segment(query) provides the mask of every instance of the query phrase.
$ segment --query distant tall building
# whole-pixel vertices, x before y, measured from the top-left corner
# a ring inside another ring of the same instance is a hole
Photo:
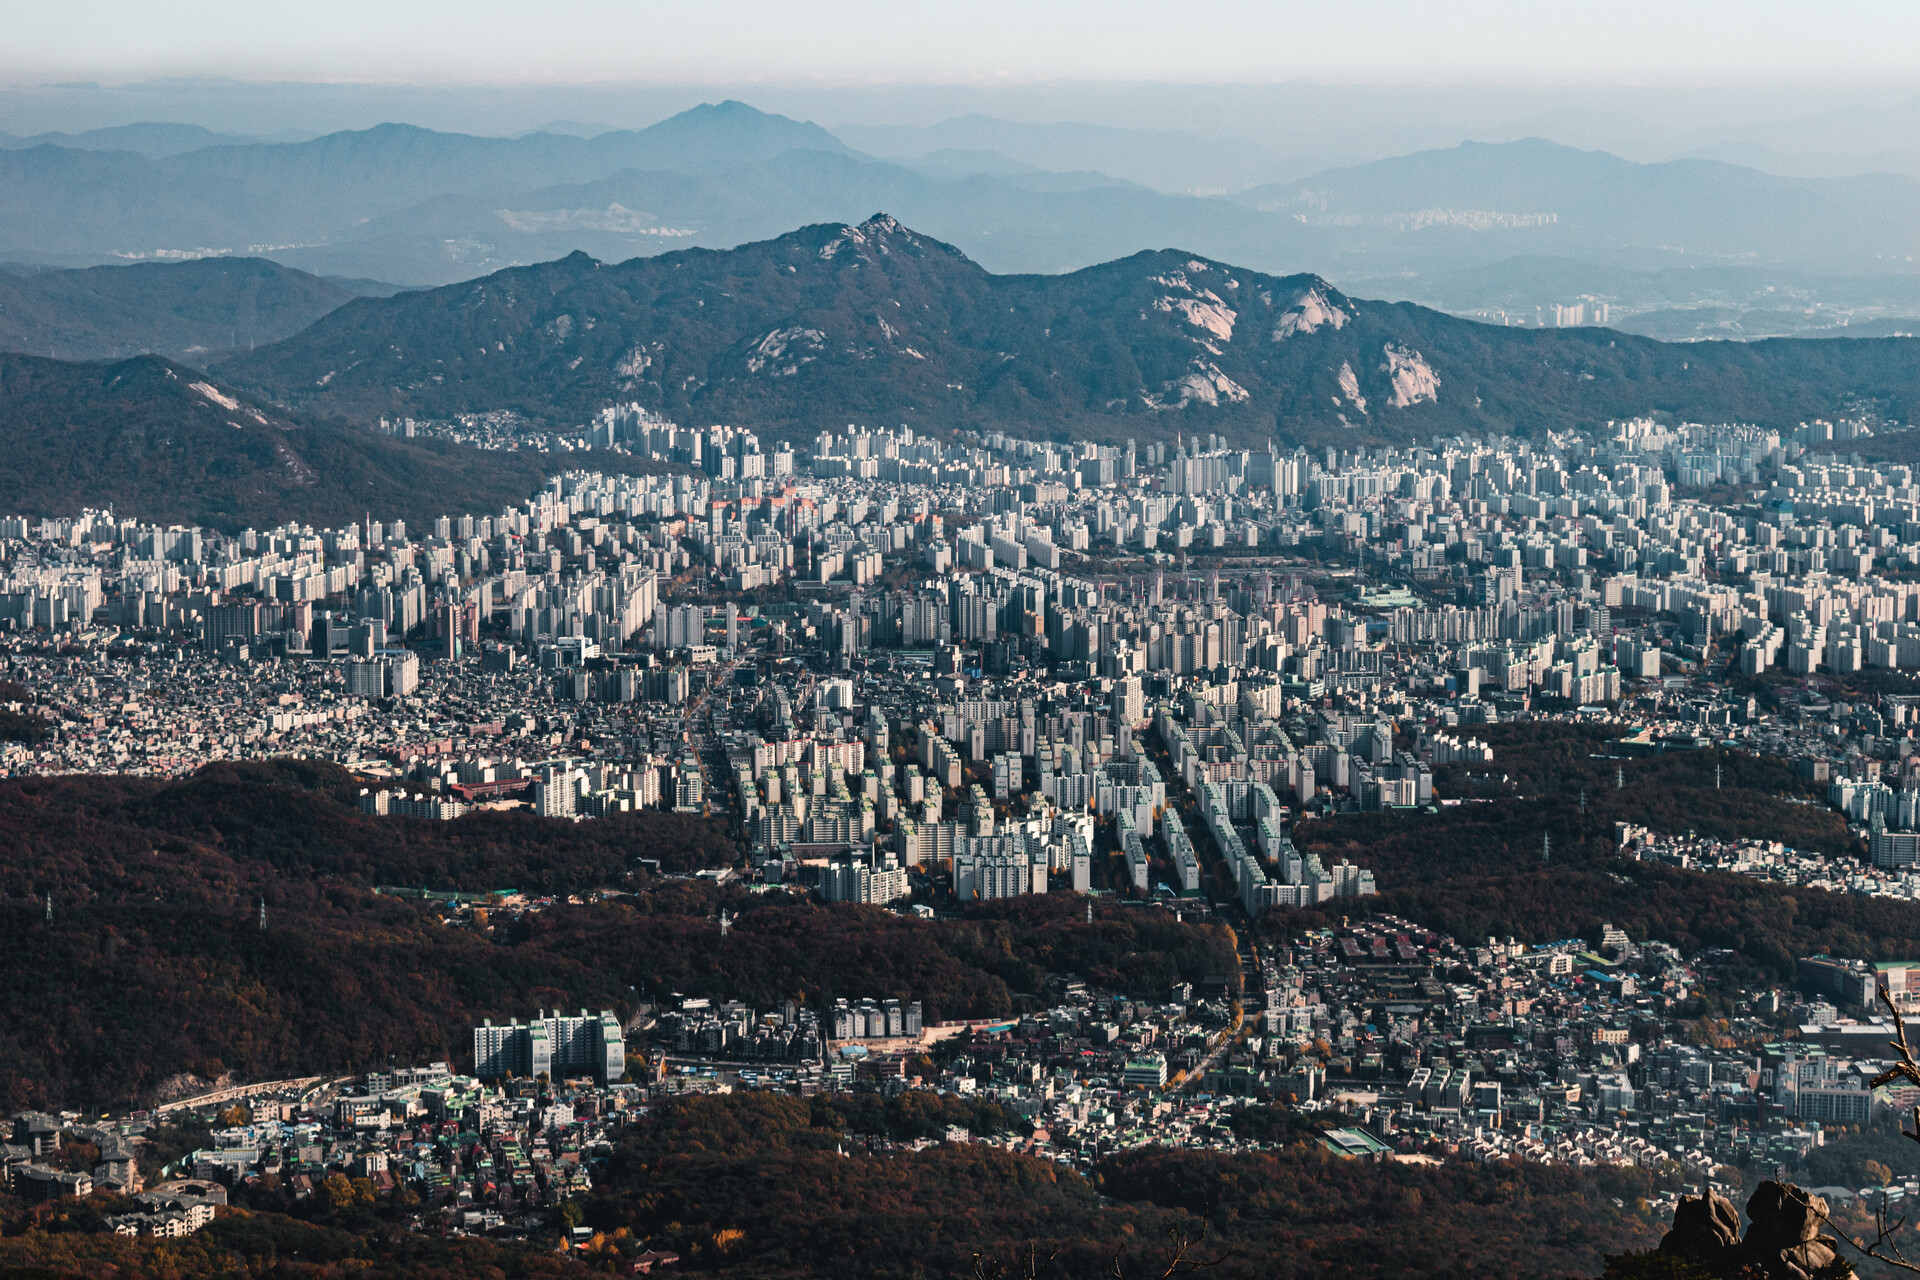
[[[543,1012],[534,1021],[495,1026],[490,1020],[474,1029],[474,1074],[481,1079],[499,1079],[508,1075],[555,1078],[590,1071],[604,1083],[616,1082],[625,1072],[623,1029],[618,1019],[608,1010],[593,1016],[583,1009],[576,1017]]]
[[[344,666],[345,691],[349,697],[379,698],[408,696],[418,687],[418,656],[411,651],[385,650],[378,657],[350,659]]]
[[[1111,713],[1117,725],[1136,726],[1146,719],[1144,696],[1142,682],[1138,676],[1130,675],[1115,681],[1111,696]]]
[[[696,605],[684,605],[676,607],[659,606],[658,612],[664,615],[665,626],[659,635],[662,647],[673,649],[686,648],[703,642],[705,619],[703,608]]]
[[[246,643],[258,635],[259,609],[258,604],[226,604],[212,606],[208,612],[206,626],[206,646],[209,652],[218,652],[229,642]]]
[[[345,691],[348,697],[371,698],[381,698],[386,696],[386,677],[385,664],[378,660],[351,660],[344,667]]]
[[[535,813],[542,817],[561,818],[573,818],[578,810],[578,800],[584,778],[582,770],[554,768],[549,770],[535,783],[533,801]]]
[[[845,855],[830,860],[822,872],[820,890],[825,901],[884,905],[910,895],[907,870],[897,864],[894,855],[888,854],[880,865],[874,866],[857,857]]]

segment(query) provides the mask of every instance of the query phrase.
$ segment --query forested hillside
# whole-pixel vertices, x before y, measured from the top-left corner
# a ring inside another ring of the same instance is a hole
[[[1228,931],[1137,908],[1106,906],[1087,924],[1081,905],[1060,898],[985,905],[962,921],[912,922],[879,910],[654,879],[635,868],[652,859],[669,871],[730,864],[737,855],[722,828],[701,818],[650,811],[580,823],[483,812],[445,823],[363,816],[349,800],[351,781],[334,766],[285,761],[274,765],[214,765],[182,783],[88,777],[0,782],[0,928],[17,941],[0,963],[16,1007],[0,1029],[0,1109],[139,1101],[170,1076],[267,1078],[357,1067],[397,1056],[463,1059],[472,1023],[562,1006],[631,1010],[641,998],[675,991],[772,1005],[792,997],[817,1006],[841,996],[921,1000],[927,1019],[1007,1014],[1017,993],[1043,990],[1049,971],[1068,971],[1156,997],[1172,982],[1238,971]],[[482,909],[449,928],[439,905],[372,893],[377,884],[562,897],[529,914]],[[602,889],[620,896],[568,906],[564,896]],[[714,920],[724,908],[736,922],[724,941]]]
[[[732,860],[725,833],[701,819],[653,813],[575,824],[489,813],[442,824],[361,816],[353,778],[328,764],[215,765],[182,782],[76,778],[0,782],[0,911],[12,1012],[0,1032],[0,1107],[97,1107],[146,1097],[168,1076],[265,1078],[363,1067],[395,1057],[462,1060],[471,1023],[555,1006],[630,1009],[661,992],[820,1006],[839,996],[920,999],[929,1019],[1010,1013],[1064,971],[1141,996],[1237,968],[1230,932],[1146,908],[1051,897],[979,905],[962,919],[930,921],[634,873],[639,858],[683,869]],[[645,1248],[679,1251],[689,1268],[759,1275],[970,1275],[975,1255],[1017,1262],[1029,1238],[1068,1276],[1159,1275],[1171,1227],[1228,1276],[1453,1275],[1457,1256],[1514,1277],[1596,1275],[1606,1255],[1650,1247],[1664,1225],[1639,1204],[1661,1188],[1655,1172],[1349,1162],[1323,1152],[1311,1116],[1254,1106],[1233,1116],[1231,1133],[1279,1147],[1259,1154],[1149,1148],[1106,1156],[1088,1178],[993,1146],[886,1147],[945,1135],[949,1125],[1018,1140],[1023,1123],[992,1102],[910,1093],[897,1098],[739,1096],[673,1102],[627,1133],[578,1214],[597,1240],[582,1261],[611,1265]],[[1613,817],[1656,821],[1712,771],[1712,753],[1676,753],[1618,765],[1638,787],[1599,789],[1596,731],[1517,726],[1492,730],[1510,793],[1429,813],[1354,815],[1302,826],[1303,845],[1375,867],[1382,897],[1344,909],[1396,911],[1464,938],[1509,933],[1536,940],[1594,932],[1602,919],[1688,949],[1730,947],[1736,968],[1783,974],[1810,949],[1888,957],[1920,953],[1920,907],[1620,861],[1610,854]],[[388,1227],[399,1203],[316,1197],[296,1208],[262,1185],[234,1212],[168,1253],[87,1230],[99,1204],[28,1214],[0,1198],[0,1265],[48,1267],[54,1276],[247,1274],[521,1276],[565,1268],[550,1252],[478,1241],[441,1242]],[[1721,808],[1700,820],[1736,826],[1804,810],[1816,831],[1823,811],[1790,802],[1798,787],[1773,764],[1723,756]],[[562,895],[543,909],[462,912],[369,891],[380,883]],[[1448,775],[1442,792],[1496,784]],[[1263,923],[1283,931],[1317,918],[1305,913]],[[1539,862],[1541,831],[1554,833],[1552,864]]]
[[[1667,941],[1685,953],[1720,947],[1735,953],[1728,972],[1766,981],[1791,978],[1797,957],[1818,953],[1883,960],[1920,958],[1920,906],[1902,900],[1796,888],[1731,873],[1697,871],[1618,857],[1613,824],[1622,820],[1668,833],[1774,840],[1848,861],[1864,854],[1837,814],[1807,797],[1810,789],[1784,761],[1716,750],[1678,751],[1641,759],[1607,758],[1617,730],[1540,723],[1473,730],[1496,745],[1493,765],[1446,766],[1436,778],[1436,791],[1466,799],[1441,811],[1351,814],[1297,825],[1293,837],[1330,864],[1343,857],[1374,870],[1382,893],[1360,909],[1391,911],[1463,939],[1512,936],[1531,942],[1598,936],[1602,923],[1615,923],[1635,939]]]
[[[245,349],[288,337],[356,295],[350,288],[261,258],[211,258],[177,263],[148,263],[16,274],[0,269],[0,349],[72,360],[114,359],[155,352],[198,365],[213,353]]]
[[[0,511],[45,516],[76,515],[84,508],[114,507],[116,513],[161,523],[184,523],[231,529],[247,525],[269,528],[291,521],[334,526],[356,522],[371,508],[383,518],[419,523],[443,514],[492,510],[522,501],[553,475],[572,467],[574,455],[483,450],[442,441],[391,437],[273,408],[192,370],[149,355],[111,363],[81,363],[0,353],[0,443],[8,462],[0,471]],[[593,465],[610,470],[643,469],[649,464],[624,455],[598,454]]]
[[[1168,439],[1178,432],[1222,432],[1242,440],[1423,441],[1434,433],[1562,430],[1659,411],[1701,421],[1747,421],[1787,427],[1864,397],[1903,417],[1920,404],[1920,341],[1905,339],[1668,344],[1597,328],[1542,330],[1483,325],[1412,305],[1352,300],[1313,275],[1274,276],[1174,249],[1145,252],[1063,275],[991,275],[956,249],[881,214],[857,225],[816,225],[726,251],[696,249],[608,264],[582,253],[446,287],[349,303],[295,337],[218,365],[223,376],[272,400],[357,421],[510,408],[537,420],[578,423],[611,402],[630,400],[690,421],[728,421],[809,441],[824,423],[909,424],[917,429],[1004,428],[1021,436]]]
[[[447,824],[365,817],[351,804],[352,780],[331,766],[286,761],[275,765],[216,765],[183,782],[80,778],[0,782],[0,912],[11,935],[30,942],[10,951],[6,979],[21,998],[0,1035],[0,1106],[128,1101],[173,1074],[266,1076],[351,1067],[392,1053],[459,1057],[471,1021],[557,1005],[626,1008],[656,993],[707,995],[769,1005],[892,996],[923,1001],[928,1019],[1006,1014],[1064,971],[1108,987],[1156,997],[1170,982],[1239,971],[1228,932],[1145,908],[1103,903],[1088,925],[1081,902],[1049,897],[978,905],[961,921],[912,921],[881,911],[648,878],[638,862],[655,858],[668,870],[727,864],[736,855],[722,830],[697,818],[649,812],[572,825],[515,814],[477,814]],[[1614,818],[1670,827],[1683,816],[1703,831],[1792,834],[1783,816],[1844,851],[1848,840],[1825,809],[1783,801],[1778,766],[1725,756],[1722,789],[1711,788],[1712,756],[1690,752],[1623,764],[1642,785],[1620,791],[1591,784],[1584,818],[1575,788],[1552,781],[1563,760],[1589,770],[1577,736],[1549,742],[1514,728],[1512,778],[1539,790],[1427,812],[1351,815],[1301,825],[1301,845],[1375,869],[1382,896],[1342,910],[1390,910],[1467,939],[1500,934],[1535,941],[1596,933],[1603,921],[1689,950],[1730,948],[1739,971],[1785,978],[1797,957],[1819,951],[1881,959],[1920,958],[1920,906],[1618,859],[1613,846]],[[565,896],[613,888],[619,897],[446,927],[438,906],[371,893],[375,884]],[[714,922],[722,908],[736,918],[725,941]],[[269,928],[255,927],[264,898]]]

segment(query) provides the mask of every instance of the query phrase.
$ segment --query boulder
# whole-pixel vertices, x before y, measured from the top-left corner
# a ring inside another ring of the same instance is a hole
[[[1793,1185],[1764,1181],[1747,1203],[1749,1226],[1743,1240],[1739,1231],[1739,1214],[1731,1202],[1716,1194],[1680,1199],[1672,1227],[1658,1248],[1696,1263],[1723,1280],[1811,1280],[1854,1275],[1850,1266],[1822,1234],[1828,1209],[1826,1201]]]
[[[1815,1240],[1823,1228],[1829,1207],[1825,1199],[1810,1194],[1791,1184],[1782,1184],[1770,1180],[1762,1183],[1748,1202],[1747,1214],[1750,1221],[1749,1242],[1757,1232],[1768,1241],[1780,1241],[1780,1248]]]
[[[1659,1249],[1708,1265],[1729,1247],[1739,1243],[1739,1213],[1731,1201],[1710,1191],[1706,1196],[1682,1197],[1676,1210],[1672,1228],[1661,1241]]]

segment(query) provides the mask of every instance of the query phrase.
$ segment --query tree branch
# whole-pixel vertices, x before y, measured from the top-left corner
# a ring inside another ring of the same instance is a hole
[[[1157,1280],[1169,1280],[1219,1266],[1233,1256],[1230,1248],[1213,1258],[1204,1260],[1188,1257],[1189,1253],[1205,1241],[1208,1227],[1203,1223],[1200,1233],[1196,1237],[1177,1226],[1168,1227],[1167,1233],[1171,1248],[1165,1265]],[[1127,1280],[1122,1265],[1123,1252],[1116,1252],[1111,1264],[1110,1273],[1114,1280]]]
[[[1888,1221],[1886,1196],[1883,1190],[1875,1215],[1875,1236],[1872,1242],[1845,1236],[1819,1236],[1820,1240],[1831,1245],[1844,1244],[1866,1257],[1904,1271],[1920,1274],[1920,1265],[1907,1260],[1894,1239],[1905,1223],[1904,1216]],[[1872,1088],[1878,1088],[1899,1079],[1920,1086],[1920,1067],[1909,1045],[1903,1019],[1891,998],[1888,988],[1884,985],[1877,988],[1877,995],[1893,1019],[1897,1033],[1890,1044],[1899,1057],[1890,1068],[1874,1078]],[[1829,1214],[1813,1206],[1810,1195],[1798,1187],[1790,1185],[1785,1189],[1826,1226],[1834,1225]],[[1920,1105],[1914,1108],[1916,1126],[1914,1131],[1900,1130],[1908,1138],[1920,1143]]]
[[[978,1253],[973,1254],[972,1280],[1040,1280],[1051,1268],[1060,1251],[1057,1246],[1042,1258],[1039,1254],[1037,1243],[1029,1238],[1017,1272],[1000,1259]]]

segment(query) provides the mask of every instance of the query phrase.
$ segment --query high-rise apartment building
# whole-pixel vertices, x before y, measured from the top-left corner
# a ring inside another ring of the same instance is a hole
[[[604,1083],[616,1082],[625,1072],[623,1031],[619,1020],[608,1010],[592,1016],[584,1009],[576,1016],[561,1015],[557,1010],[525,1023],[492,1024],[490,1020],[474,1029],[474,1074],[481,1079],[499,1079],[508,1075],[555,1078],[590,1071]]]

